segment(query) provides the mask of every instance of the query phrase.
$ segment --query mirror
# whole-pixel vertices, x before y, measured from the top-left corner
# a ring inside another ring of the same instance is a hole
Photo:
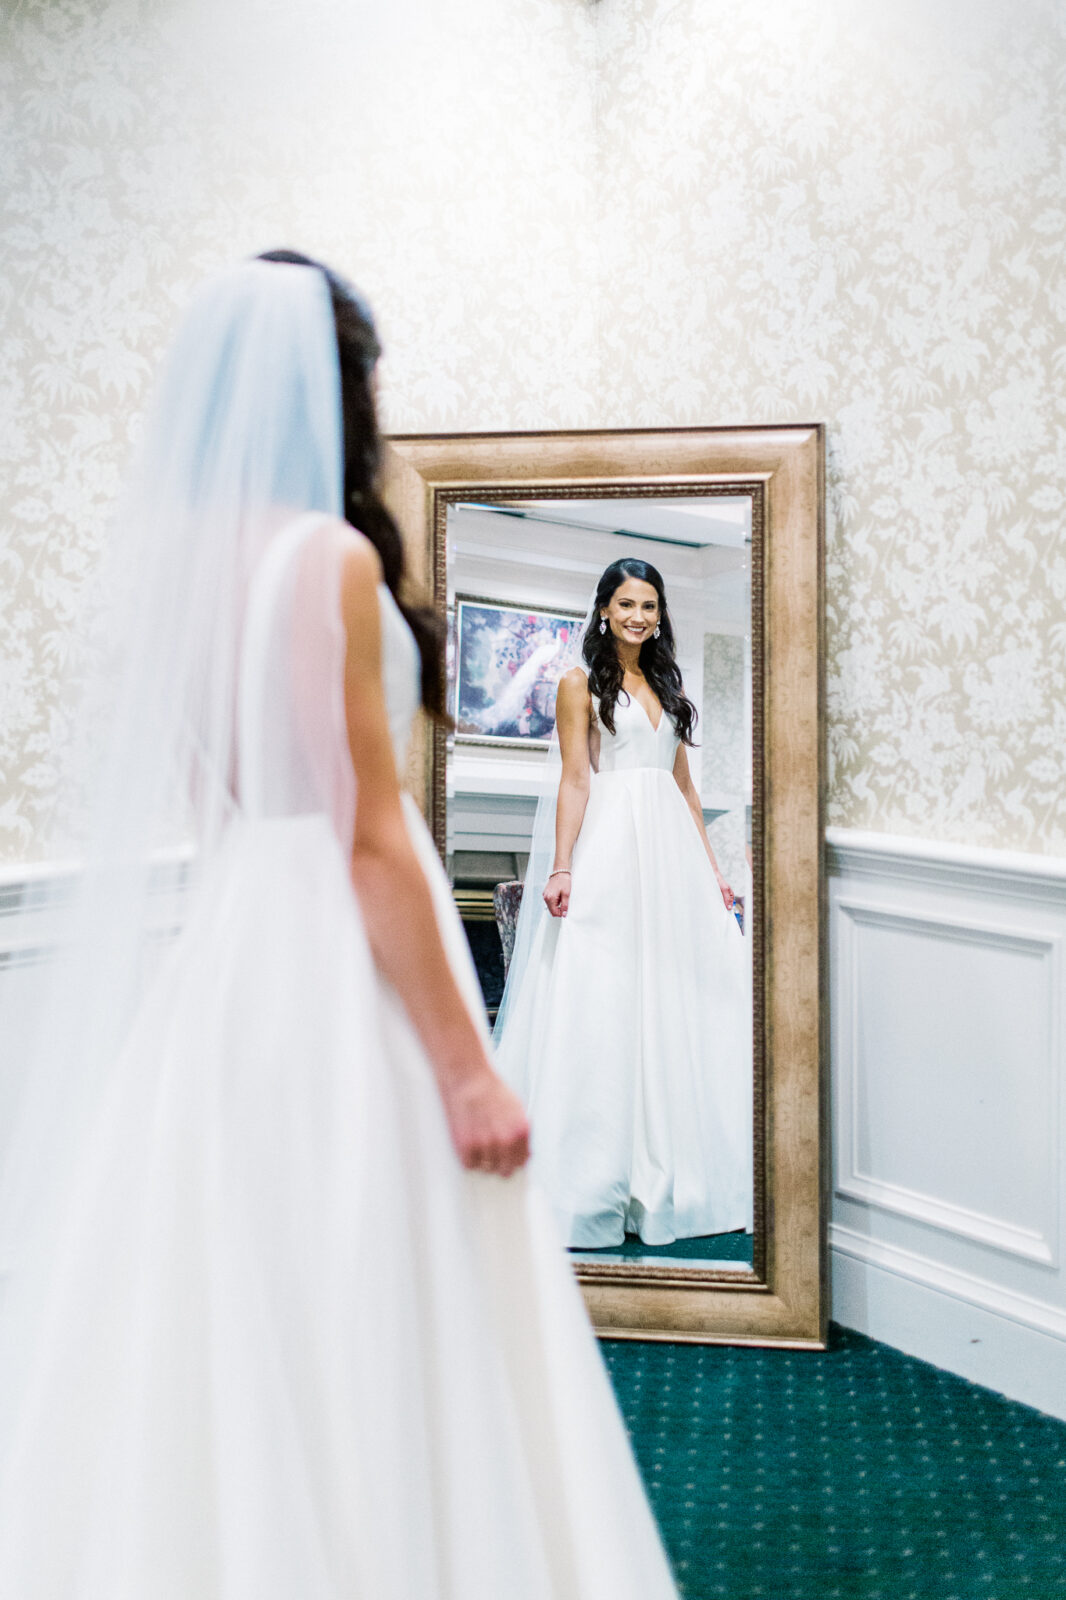
[[[411,782],[421,793],[465,923],[501,1070],[532,1110],[536,1177],[551,1201],[597,1328],[612,1336],[822,1345],[826,1333],[822,1090],[822,429],[809,427],[392,438],[386,491],[408,539],[410,558],[448,621],[452,732],[426,729]]]
[[[538,1172],[576,1261],[689,1261],[726,1272],[751,1271],[753,1213],[751,939],[751,496],[725,493],[696,497],[457,500],[446,508],[446,552],[450,703],[456,731],[447,739],[446,862],[474,954],[501,1071],[527,1104],[536,1138]],[[562,757],[577,753],[578,780],[587,768],[573,850],[553,850]],[[552,746],[558,681],[565,667],[579,692],[577,752]],[[605,720],[584,685],[603,678],[609,699],[613,663],[629,667]],[[582,638],[586,611],[605,573],[614,608]],[[527,882],[533,828],[541,794],[544,876]],[[686,748],[659,697],[671,692],[693,723]],[[566,914],[553,917],[541,898],[546,885],[567,895]],[[510,985],[505,1016],[497,1023],[506,972]]]

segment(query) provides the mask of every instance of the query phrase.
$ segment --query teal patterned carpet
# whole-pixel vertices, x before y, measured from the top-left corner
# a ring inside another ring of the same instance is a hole
[[[854,1333],[833,1328],[827,1352],[799,1352],[606,1341],[601,1345],[685,1600],[1055,1600],[1066,1595],[1066,1425]]]
[[[575,1259],[602,1260],[624,1259],[628,1261],[655,1258],[707,1261],[741,1261],[750,1266],[753,1258],[752,1235],[741,1231],[729,1233],[680,1239],[662,1246],[647,1245],[634,1236],[627,1236],[622,1244],[604,1248],[574,1249],[570,1252]]]

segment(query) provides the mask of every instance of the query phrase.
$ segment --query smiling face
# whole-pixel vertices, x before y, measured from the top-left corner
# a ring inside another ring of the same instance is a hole
[[[652,635],[660,617],[659,599],[655,589],[650,583],[634,578],[626,578],[614,592],[606,609],[601,611],[601,617],[605,618],[614,637],[619,642],[638,646]]]

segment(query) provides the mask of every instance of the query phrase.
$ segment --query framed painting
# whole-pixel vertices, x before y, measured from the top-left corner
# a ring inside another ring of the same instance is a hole
[[[550,740],[555,718],[555,699],[560,667],[573,630],[584,620],[580,614],[547,610],[473,596],[456,596],[453,624],[455,638],[450,653],[451,705],[457,742],[544,749]]]

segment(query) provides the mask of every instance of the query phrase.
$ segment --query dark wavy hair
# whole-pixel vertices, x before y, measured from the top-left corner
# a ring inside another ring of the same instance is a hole
[[[323,274],[329,289],[335,327],[340,370],[344,463],[343,510],[346,520],[371,540],[381,560],[384,580],[413,633],[421,659],[421,694],[423,707],[435,720],[447,722],[443,624],[431,606],[411,602],[405,592],[405,556],[401,533],[379,494],[378,484],[381,456],[381,441],[371,380],[374,367],[382,352],[370,309],[353,285],[334,270],[299,252],[280,248],[262,253],[258,260],[313,267]]]
[[[597,585],[592,618],[582,644],[582,655],[589,669],[589,690],[597,697],[599,718],[610,733],[615,733],[614,713],[623,685],[624,673],[612,630],[600,633],[600,611],[607,607],[616,590],[629,578],[638,579],[655,588],[659,603],[659,637],[649,636],[640,646],[639,665],[666,714],[671,718],[681,743],[691,747],[697,719],[696,708],[684,693],[682,678],[675,657],[675,641],[661,574],[652,564],[626,556],[610,564],[602,574]]]

